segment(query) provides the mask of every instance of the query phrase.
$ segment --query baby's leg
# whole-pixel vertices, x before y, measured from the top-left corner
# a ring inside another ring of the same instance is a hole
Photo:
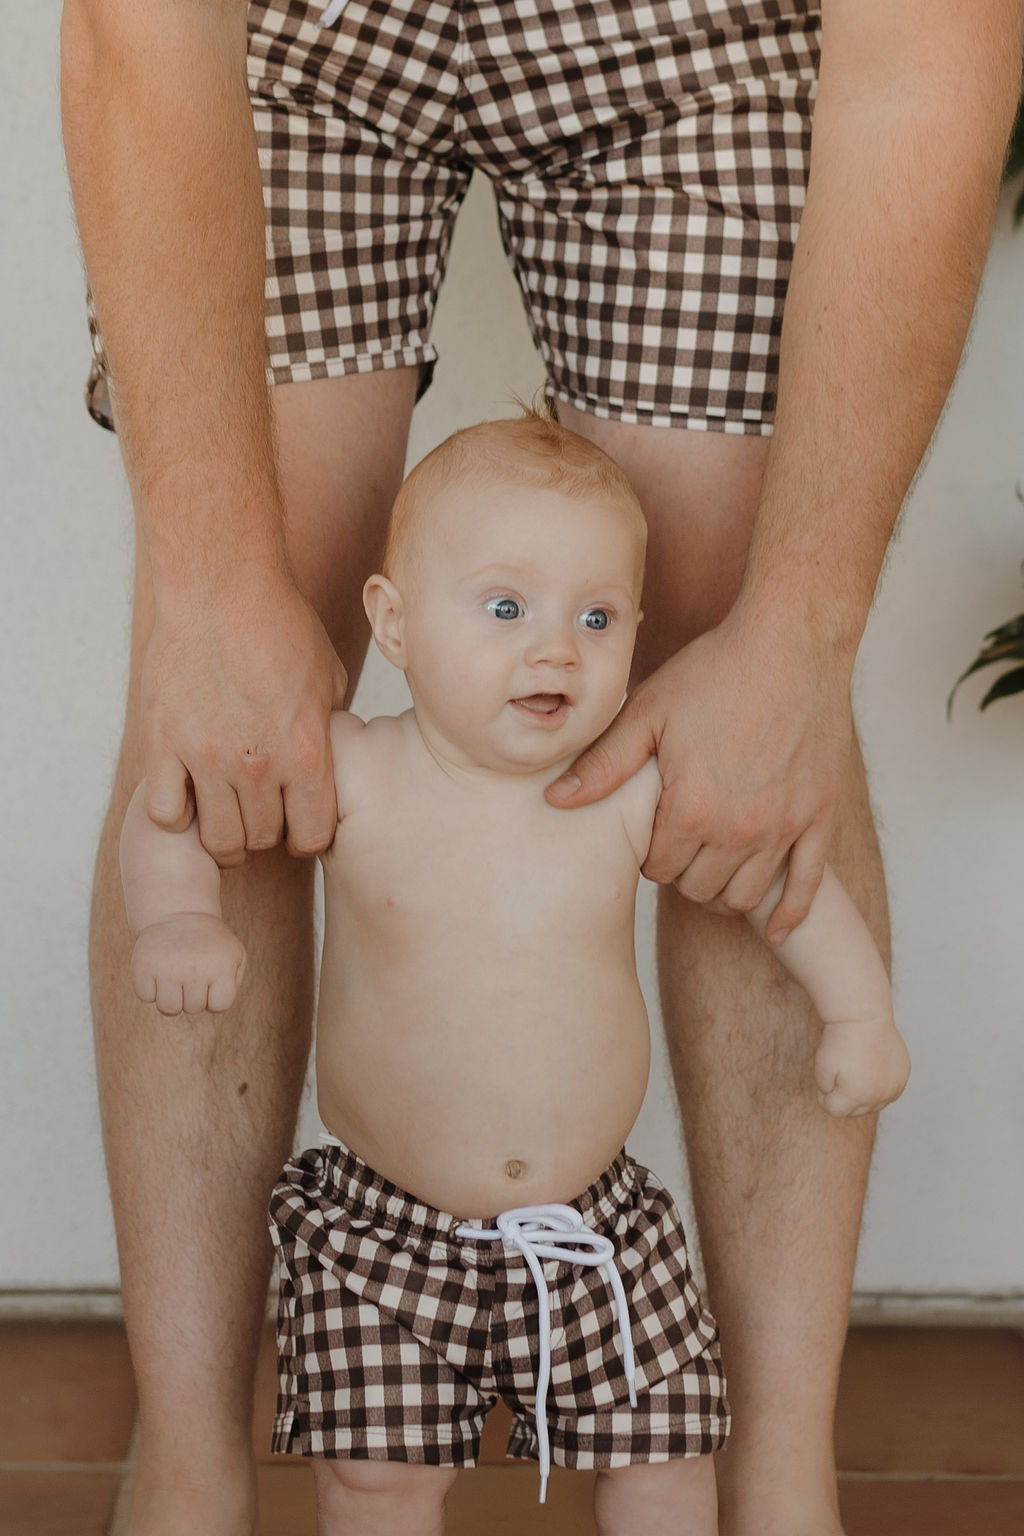
[[[445,1501],[458,1473],[455,1469],[417,1464],[361,1460],[317,1459],[314,1463],[317,1502],[318,1536],[425,1536],[442,1536],[445,1528]]]
[[[709,1454],[649,1464],[635,1463],[625,1467],[599,1470],[595,1486],[594,1511],[599,1536],[634,1536],[639,1529],[647,1536],[717,1536],[717,1500],[713,1461]]]

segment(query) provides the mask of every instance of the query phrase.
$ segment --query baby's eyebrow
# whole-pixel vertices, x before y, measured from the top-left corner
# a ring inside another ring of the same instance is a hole
[[[626,599],[629,604],[637,606],[637,599],[633,589],[621,583],[613,582],[601,586],[600,591],[609,596],[616,596]],[[600,598],[595,601],[599,602]]]
[[[487,577],[509,577],[513,579],[531,575],[531,568],[497,563],[491,563],[461,578],[464,584],[470,584],[478,582]]]

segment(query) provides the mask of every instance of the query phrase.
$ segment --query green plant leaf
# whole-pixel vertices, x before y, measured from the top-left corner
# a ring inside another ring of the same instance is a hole
[[[975,659],[956,681],[947,700],[947,719],[951,717],[955,694],[962,683],[980,669],[1001,662],[1012,660],[1024,660],[1024,613],[991,630],[985,637],[986,642]],[[986,696],[986,702],[1003,695],[998,693],[992,693]],[[984,701],[980,707],[986,707]],[[1016,671],[1008,675],[1016,675]]]
[[[1000,676],[981,700],[979,709],[984,710],[993,702],[1001,698],[1024,691],[1024,666],[1014,668]]]
[[[1024,169],[1024,99],[1022,99],[1010,136],[1004,170],[1004,180],[1009,181]]]
[[[1024,646],[1024,612],[1014,619],[1007,619],[1006,623],[986,634],[986,642],[978,653],[998,662],[1000,656],[1014,656],[1018,654],[1024,655],[1024,650],[1017,649]]]
[[[1010,182],[1024,170],[1024,99],[1022,99],[1010,137],[1004,171],[1004,183]],[[1015,201],[1013,212],[1013,223],[1019,226],[1024,220],[1024,189]]]

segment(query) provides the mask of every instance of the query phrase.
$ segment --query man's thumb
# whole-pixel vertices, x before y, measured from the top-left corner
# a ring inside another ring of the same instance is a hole
[[[591,804],[604,798],[638,772],[656,749],[656,743],[648,723],[628,712],[628,705],[602,736],[574,761],[561,777],[546,788],[545,796],[549,803],[558,808],[575,808]]]

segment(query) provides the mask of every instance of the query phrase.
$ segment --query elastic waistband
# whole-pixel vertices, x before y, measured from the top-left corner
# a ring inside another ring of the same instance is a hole
[[[407,1238],[431,1244],[441,1242],[461,1249],[466,1241],[455,1236],[457,1227],[490,1228],[497,1222],[498,1212],[483,1218],[471,1218],[430,1207],[373,1170],[362,1158],[335,1138],[324,1138],[320,1147],[303,1154],[296,1167],[306,1170],[315,1159],[323,1188],[356,1217],[371,1218],[374,1224]],[[578,1209],[589,1227],[599,1229],[603,1223],[611,1223],[630,1202],[637,1185],[637,1165],[623,1148],[607,1169],[586,1189],[567,1203]],[[485,1246],[478,1250],[477,1261],[483,1264],[502,1262],[500,1250],[490,1250]]]

